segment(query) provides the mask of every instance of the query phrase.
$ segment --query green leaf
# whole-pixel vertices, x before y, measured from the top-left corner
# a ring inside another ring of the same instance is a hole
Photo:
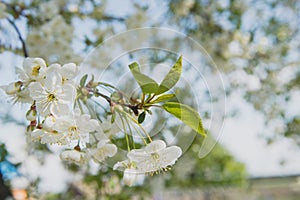
[[[187,105],[178,103],[176,102],[168,102],[163,105],[164,110],[165,110],[171,114],[179,119],[198,133],[204,136],[206,136],[202,123],[202,121],[198,113],[194,109]]]
[[[145,120],[146,113],[144,112],[143,112],[139,115],[138,119],[138,123],[141,123],[139,124],[143,123],[144,119]]]
[[[156,93],[158,89],[159,86],[158,85],[154,80],[147,76],[141,73],[140,70],[139,65],[135,62],[131,64],[130,63],[129,67],[135,79],[140,86],[144,94],[151,93]]]
[[[157,96],[159,97],[152,102],[153,103],[157,103],[169,100],[175,97],[177,95],[173,94],[164,94],[159,96]]]
[[[80,86],[83,87],[84,87],[85,84],[88,76],[88,74],[86,74],[81,78],[80,82]]]
[[[158,90],[157,90],[156,94],[161,94],[169,90],[177,83],[180,78],[180,77],[182,70],[182,56],[179,57],[179,58],[168,73],[165,77],[162,82],[159,86]]]

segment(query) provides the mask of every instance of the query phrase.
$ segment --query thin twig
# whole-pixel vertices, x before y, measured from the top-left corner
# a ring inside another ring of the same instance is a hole
[[[26,44],[23,38],[22,37],[20,32],[18,28],[14,22],[15,21],[10,20],[12,19],[7,18],[8,22],[12,25],[16,32],[18,36],[20,41],[21,41],[22,45],[22,47],[24,55],[25,58],[29,56],[27,51]]]

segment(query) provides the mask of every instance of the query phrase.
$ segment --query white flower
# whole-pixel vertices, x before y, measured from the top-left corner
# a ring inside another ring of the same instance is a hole
[[[166,147],[166,145],[164,141],[160,140],[156,140],[147,145],[144,149],[133,150],[128,153],[127,156],[131,162],[137,163],[136,164],[137,170],[142,172],[145,173],[153,173],[162,171],[166,170],[168,166],[175,164],[176,160],[181,156],[182,152],[181,148],[180,148],[176,146]]]
[[[26,88],[22,87],[22,83],[20,82],[13,82],[8,85],[2,86],[0,86],[0,88],[4,90],[6,94],[11,96],[14,103],[19,102],[28,103],[32,103],[32,98],[30,97],[28,88]]]
[[[86,114],[81,114],[80,110],[76,108],[75,112],[68,115],[57,117],[55,124],[53,125],[53,129],[59,132],[66,133],[69,140],[79,140],[82,142],[89,142],[89,133],[95,131],[98,125],[98,121],[90,118],[90,115]]]
[[[61,75],[62,79],[62,83],[65,84],[70,82],[73,83],[73,79],[77,76],[79,71],[78,66],[74,63],[69,63],[62,66],[58,64],[53,64],[48,67],[47,73],[51,73],[56,71],[57,72]]]
[[[35,81],[41,81],[44,77],[47,69],[46,64],[44,60],[40,58],[33,58],[27,57],[23,62],[23,70],[18,68],[17,71],[17,72],[19,75],[19,77],[23,82],[28,83]]]
[[[75,87],[71,84],[66,84],[62,85],[62,78],[60,74],[56,72],[53,72],[48,75],[43,83],[37,82],[32,83],[29,85],[30,95],[36,102],[37,107],[37,111],[43,116],[45,116],[51,113],[55,115],[55,114],[59,115],[61,113],[68,113],[69,109],[69,106],[73,106],[73,103],[76,95],[76,91]]]
[[[61,159],[67,161],[72,162],[78,165],[81,165],[87,162],[88,159],[86,153],[73,149],[75,150],[66,150],[61,153],[60,156]]]
[[[110,141],[108,139],[104,139],[104,140],[99,141],[97,145],[97,148],[91,150],[91,154],[95,162],[100,162],[104,161],[107,157],[112,157],[117,153],[117,149],[116,145],[107,143]]]
[[[50,144],[54,144],[65,145],[68,143],[66,135],[66,133],[60,132],[57,131],[53,129],[53,127],[56,122],[56,118],[52,115],[48,115],[45,119],[42,124],[42,129],[35,129],[35,130],[31,132],[31,139],[34,141],[39,141],[43,144],[47,144],[46,143]]]

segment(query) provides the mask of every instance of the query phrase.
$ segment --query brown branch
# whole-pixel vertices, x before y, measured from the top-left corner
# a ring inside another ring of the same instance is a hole
[[[15,21],[10,20],[12,19],[7,18],[8,21],[12,26],[15,30],[18,36],[18,37],[22,44],[22,48],[23,52],[25,58],[29,56],[27,51],[26,44],[23,38],[22,37],[22,36],[18,28],[14,22]]]

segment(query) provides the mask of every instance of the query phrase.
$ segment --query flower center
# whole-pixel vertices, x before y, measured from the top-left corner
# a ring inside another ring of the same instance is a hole
[[[49,94],[47,98],[49,100],[47,101],[52,101],[56,100],[56,98],[54,94]]]
[[[34,67],[33,67],[32,71],[32,75],[35,76],[37,76],[39,73],[39,71],[41,67],[39,65]]]
[[[160,157],[158,153],[152,153],[151,156],[155,161],[159,161],[159,157]]]
[[[72,132],[76,132],[77,131],[77,127],[75,126],[73,126],[69,128],[69,131]]]

